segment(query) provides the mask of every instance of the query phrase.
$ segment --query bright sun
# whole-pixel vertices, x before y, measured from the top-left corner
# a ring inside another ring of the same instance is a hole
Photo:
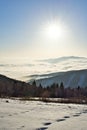
[[[64,38],[66,34],[66,30],[65,26],[60,23],[50,23],[46,26],[45,30],[46,36],[50,39],[51,39],[55,40]]]

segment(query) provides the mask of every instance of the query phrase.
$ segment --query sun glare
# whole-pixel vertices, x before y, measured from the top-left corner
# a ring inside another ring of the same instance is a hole
[[[60,23],[57,23],[53,22],[55,23],[50,23],[46,26],[45,30],[46,36],[50,39],[56,40],[64,38],[66,35],[66,31],[67,31],[65,27],[65,26]]]

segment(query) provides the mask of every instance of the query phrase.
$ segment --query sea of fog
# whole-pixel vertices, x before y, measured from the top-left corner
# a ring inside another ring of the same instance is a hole
[[[26,59],[1,59],[0,62],[0,74],[6,75],[6,76],[20,80],[26,81],[36,77],[38,78],[42,77],[42,78],[46,77],[46,74],[58,72],[65,71],[74,70],[87,69],[87,58],[81,57],[77,57],[71,56],[69,57],[61,57],[53,59],[37,60],[29,60],[28,58]]]

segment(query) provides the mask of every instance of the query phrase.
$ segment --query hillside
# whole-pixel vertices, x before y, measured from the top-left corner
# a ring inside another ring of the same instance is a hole
[[[47,86],[52,85],[53,83],[57,83],[61,84],[59,83],[63,82],[65,87],[73,87],[74,88],[79,86],[82,87],[86,87],[87,85],[87,69],[83,70],[78,70],[72,71],[62,72],[50,74],[50,77],[48,73],[48,78],[43,78],[43,79],[36,80],[37,85],[41,84],[41,85],[46,87]],[[47,77],[47,75],[45,76]]]
[[[68,88],[68,84],[66,87],[65,84],[65,83],[70,84],[72,82],[73,85],[77,79],[74,79],[77,78],[76,76],[81,77],[80,76],[80,72],[82,74],[83,71],[84,73],[84,75],[81,75],[81,76],[84,76],[80,78],[83,78],[79,81],[80,85],[81,83],[85,84],[86,82],[86,78],[87,80],[86,76],[87,70],[85,70],[85,73],[84,70],[80,71],[76,71],[63,73],[59,73],[59,74],[60,75],[56,76],[50,78],[38,80],[33,82],[31,86],[29,83],[27,83],[20,81],[12,79],[2,75],[0,75],[0,97],[23,97],[21,98],[26,97],[26,98],[31,97],[40,97],[61,98],[79,97],[87,97],[87,87],[83,86],[84,88],[84,89],[80,87],[76,86],[78,87],[73,86],[73,88]],[[54,83],[54,84],[48,87],[46,87],[47,83]],[[39,82],[44,83],[43,88]],[[76,75],[74,78],[74,74],[74,73],[78,73]],[[57,80],[59,84],[60,82],[60,85],[57,84]],[[68,82],[68,80],[69,76],[70,78]],[[38,86],[36,84],[37,82]],[[73,77],[70,77],[71,76]],[[62,82],[64,83],[61,83]]]
[[[20,81],[12,79],[2,75],[0,75],[0,96],[24,96],[29,94],[29,90],[31,86],[32,85],[30,85],[27,83]]]

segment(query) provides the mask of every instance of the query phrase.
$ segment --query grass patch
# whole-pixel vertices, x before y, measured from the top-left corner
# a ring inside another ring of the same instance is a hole
[[[22,97],[24,98],[20,98],[20,100],[27,101],[41,101],[47,103],[62,103],[71,104],[69,103],[78,104],[87,104],[87,99],[82,99],[84,98],[80,99],[82,98],[64,98],[66,99],[62,98],[38,98],[26,97]]]

